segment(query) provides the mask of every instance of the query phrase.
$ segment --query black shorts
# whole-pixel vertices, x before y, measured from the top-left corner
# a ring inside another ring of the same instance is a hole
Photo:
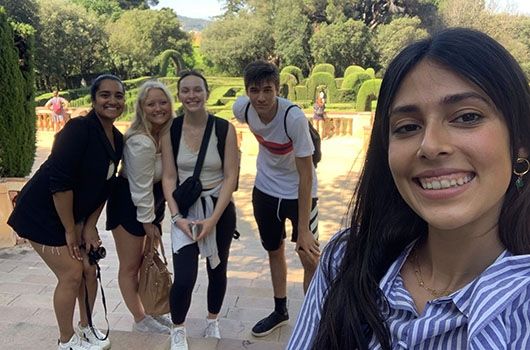
[[[285,225],[286,219],[290,219],[292,226],[292,234],[291,241],[296,243],[298,232],[298,199],[283,199],[271,196],[254,187],[252,197],[254,216],[257,223],[260,236],[263,247],[268,251],[273,251],[278,249],[286,235]],[[317,240],[318,238],[318,205],[317,207],[318,198],[313,198],[312,201],[310,217],[310,229]]]
[[[114,230],[117,226],[122,225],[126,231],[135,236],[145,236],[143,224],[136,220],[137,209],[132,200],[128,180],[119,176],[110,197],[107,202],[107,215],[106,230]],[[162,234],[161,223],[164,217],[165,205],[165,201],[163,193],[161,181],[153,184],[153,191],[155,206],[155,219],[153,222],[159,229]]]

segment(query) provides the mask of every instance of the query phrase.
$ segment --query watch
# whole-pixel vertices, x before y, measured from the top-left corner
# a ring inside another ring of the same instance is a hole
[[[174,224],[176,224],[176,221],[185,217],[182,215],[183,214],[177,213],[171,216],[171,222]]]

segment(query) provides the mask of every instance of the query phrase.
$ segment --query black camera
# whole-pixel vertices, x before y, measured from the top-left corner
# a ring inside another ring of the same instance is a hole
[[[99,246],[99,247],[92,249],[87,253],[89,262],[90,265],[94,265],[98,263],[100,259],[105,258],[106,254],[106,250],[103,246]]]

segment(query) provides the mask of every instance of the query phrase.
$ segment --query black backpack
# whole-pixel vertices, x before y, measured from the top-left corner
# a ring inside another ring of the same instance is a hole
[[[312,161],[316,169],[318,163],[320,162],[322,157],[321,146],[321,140],[320,136],[318,132],[310,122],[311,121],[307,120],[311,139],[314,146],[314,152],[312,156]],[[284,119],[284,129],[287,136],[292,143],[292,140],[287,131],[286,121],[288,113],[293,107],[300,108],[298,105],[293,104],[288,107],[285,112]],[[248,111],[250,107],[250,102],[246,105],[245,114],[245,120],[248,125]]]

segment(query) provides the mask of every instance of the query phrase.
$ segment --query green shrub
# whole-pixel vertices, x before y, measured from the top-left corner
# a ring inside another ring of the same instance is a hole
[[[345,78],[335,78],[335,82],[337,89],[340,89],[342,86],[344,79]]]
[[[336,101],[340,103],[353,102],[357,99],[356,98],[357,94],[351,89],[338,89],[338,98]],[[328,109],[328,105],[326,103],[326,109]]]
[[[308,99],[314,100],[316,95],[318,86],[325,85],[326,87],[327,102],[335,102],[338,98],[338,91],[336,87],[334,77],[330,73],[324,72],[318,72],[312,74],[309,78],[307,82],[307,95],[306,95]]]
[[[137,78],[126,80],[123,81],[126,91],[135,89],[141,86],[144,82],[148,80],[153,79],[153,77],[145,76]]]
[[[359,90],[356,101],[356,111],[370,111],[372,101],[377,100],[382,80],[380,79],[371,79],[364,82]]]
[[[308,92],[307,86],[303,85],[299,85],[295,86],[295,92],[297,100],[297,101],[306,99],[308,98],[307,94],[307,90]]]
[[[286,66],[281,70],[280,74],[285,73],[291,74],[294,75],[297,80],[296,85],[301,84],[304,78],[303,74],[301,69],[295,66],[291,65],[292,66]]]
[[[324,72],[328,73],[332,75],[332,77],[335,77],[335,68],[332,64],[326,63],[319,63],[321,64],[316,64],[313,68],[311,75],[315,75],[313,74],[318,73]]]
[[[7,15],[4,8],[0,6],[0,124],[0,177],[22,177],[29,174],[34,160],[35,150],[35,113],[33,99],[34,90],[33,55],[33,44],[34,40],[33,32],[27,28],[17,28],[16,35],[8,22]],[[22,40],[20,48],[20,57],[14,45],[15,35],[18,40]],[[20,58],[22,65],[18,65]]]
[[[177,73],[184,69],[184,63],[181,56],[177,50],[169,49],[164,51],[155,58],[155,64],[158,64],[159,68],[159,73],[158,71],[159,76],[164,77],[168,75],[168,66],[171,61],[176,68],[176,73]]]
[[[371,79],[371,76],[363,71],[364,72],[355,72],[350,74],[345,77],[341,87],[344,90],[351,90],[354,96],[356,96],[363,82],[367,80]]]
[[[366,73],[370,75],[373,80],[376,76],[375,75],[375,70],[372,68],[367,68],[366,71]]]
[[[344,78],[345,78],[349,75],[355,73],[361,72],[365,72],[364,68],[360,67],[362,66],[355,65],[351,65],[347,67],[344,73]]]
[[[296,94],[295,87],[297,84],[297,78],[292,74],[284,72],[280,73],[280,92],[279,90],[280,96],[281,96],[288,99],[292,101],[296,100]]]

